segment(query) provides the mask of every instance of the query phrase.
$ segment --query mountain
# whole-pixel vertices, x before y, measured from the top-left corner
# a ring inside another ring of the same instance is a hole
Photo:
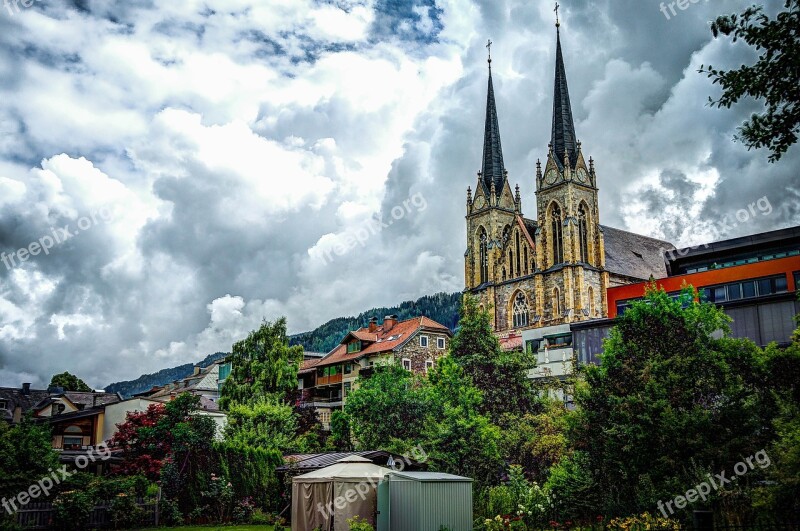
[[[455,331],[458,322],[460,305],[463,295],[459,292],[447,294],[443,293],[422,297],[415,301],[406,301],[395,307],[387,308],[376,308],[363,312],[355,317],[344,317],[336,318],[322,325],[315,330],[290,336],[290,345],[302,345],[306,351],[326,353],[333,349],[349,331],[367,326],[370,318],[374,316],[381,322],[384,316],[395,314],[401,320],[421,315],[428,317]]]
[[[327,353],[334,348],[349,331],[367,326],[370,318],[374,316],[381,320],[387,315],[396,315],[402,320],[421,315],[428,317],[454,330],[458,322],[462,293],[442,293],[422,297],[414,301],[406,301],[395,307],[385,308],[376,308],[363,312],[355,317],[341,317],[331,320],[312,331],[289,336],[290,344],[303,346],[306,351]],[[218,352],[210,355],[197,364],[187,363],[176,367],[163,369],[155,373],[143,375],[134,380],[112,383],[105,388],[105,392],[118,392],[126,398],[157,386],[161,386],[190,375],[195,365],[206,367],[215,361],[224,357],[225,353]]]
[[[134,380],[112,383],[105,388],[105,392],[118,392],[124,397],[129,397],[133,395],[150,389],[154,386],[162,386],[166,384],[186,377],[192,374],[195,365],[199,365],[204,368],[227,355],[226,353],[217,352],[209,355],[203,360],[196,364],[190,363],[180,365],[176,367],[163,369],[155,373],[142,375]]]

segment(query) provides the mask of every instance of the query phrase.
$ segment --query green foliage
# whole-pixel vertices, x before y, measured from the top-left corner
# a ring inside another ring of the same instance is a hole
[[[95,505],[95,501],[91,492],[81,491],[67,491],[59,494],[55,499],[53,503],[54,513],[54,526],[60,530],[69,531],[85,529],[90,518],[91,512]]]
[[[491,319],[487,310],[481,311],[475,298],[470,296],[465,296],[461,310],[461,317],[458,330],[450,344],[450,356],[459,363],[473,383],[483,393],[483,401],[480,410],[487,415],[497,424],[504,414],[523,415],[532,411],[536,402],[533,383],[528,376],[529,370],[535,367],[535,359],[528,353],[504,352],[493,332]]]
[[[274,323],[264,321],[259,329],[251,332],[246,338],[234,344],[229,358],[232,363],[232,371],[222,388],[219,403],[221,408],[226,409],[235,404],[251,404],[262,398],[277,398],[282,400],[297,387],[297,373],[303,357],[303,348],[299,346],[290,347],[286,333],[286,318],[280,318]]]
[[[68,372],[62,372],[64,373],[54,375],[51,379],[49,387],[61,387],[66,391],[89,392],[94,390],[86,384],[83,380]]]
[[[729,108],[742,100],[751,98],[762,101],[766,108],[761,114],[753,114],[739,129],[738,138],[750,149],[765,147],[770,150],[770,162],[777,162],[792,144],[796,143],[800,124],[800,71],[797,61],[800,51],[800,0],[784,0],[784,11],[779,13],[775,19],[771,19],[764,13],[763,6],[752,6],[740,14],[733,14],[719,17],[710,25],[715,38],[722,34],[731,37],[734,42],[741,39],[761,55],[753,65],[743,65],[736,70],[722,71],[710,66],[701,66],[700,72],[704,73],[723,89],[723,95],[716,101],[709,99],[710,103],[716,106]]]
[[[353,447],[350,434],[351,430],[348,416],[343,411],[337,410],[331,414],[331,432],[328,441],[335,451],[342,451],[340,452],[350,451]]]
[[[363,519],[359,516],[356,516],[351,519],[348,519],[347,522],[349,526],[349,531],[374,531],[374,527],[367,521]]]
[[[128,492],[122,492],[111,500],[110,507],[111,520],[117,529],[126,529],[135,527],[142,524],[146,515],[146,511],[140,506],[136,502],[135,494]]]
[[[275,505],[279,486],[274,469],[282,463],[282,453],[274,447],[256,447],[229,441],[214,444],[214,450],[218,457],[223,477],[228,477],[232,485],[235,499],[251,498],[258,507],[276,509]]]
[[[396,315],[402,320],[423,315],[432,319],[453,330],[458,320],[458,309],[461,302],[462,293],[440,293],[433,295],[421,297],[415,301],[404,302],[398,306],[389,308],[376,308],[363,312],[355,317],[341,317],[332,320],[312,331],[299,334],[290,337],[291,345],[302,345],[306,351],[317,352],[328,352],[337,346],[344,335],[351,331],[367,325],[370,318],[374,316],[381,317],[388,315]]]
[[[0,496],[8,498],[27,488],[32,483],[49,474],[50,469],[58,469],[58,453],[52,449],[52,438],[49,426],[34,423],[29,415],[25,415],[19,424],[10,427],[6,422],[0,422],[0,485]]]
[[[291,407],[273,397],[261,397],[251,404],[232,404],[228,410],[228,422],[225,429],[225,441],[238,445],[276,449],[282,451],[292,449],[297,428],[297,419]]]
[[[556,465],[548,484],[568,517],[591,517],[598,512],[615,515],[637,514],[652,509],[660,499],[668,500],[696,483],[697,469],[707,472],[730,469],[740,459],[764,447],[769,439],[767,410],[761,406],[762,390],[759,385],[764,375],[763,353],[750,341],[727,338],[729,318],[712,304],[694,302],[694,292],[688,287],[679,301],[673,300],[663,290],[647,289],[645,300],[636,303],[622,316],[606,342],[601,366],[586,367],[586,385],[577,387],[575,398],[578,407],[569,437],[576,454]],[[758,475],[753,471],[749,478],[754,481]]]
[[[483,520],[488,529],[507,520],[512,529],[543,528],[547,522],[547,515],[550,508],[550,502],[546,493],[536,482],[532,483],[527,480],[521,466],[512,465],[509,470],[509,478],[506,484],[489,488],[488,492],[487,517]]]
[[[363,449],[390,449],[396,451],[402,451],[418,442],[430,415],[430,399],[428,391],[419,378],[395,364],[376,367],[374,373],[367,379],[359,378],[359,385],[349,395],[344,408],[358,448]]]

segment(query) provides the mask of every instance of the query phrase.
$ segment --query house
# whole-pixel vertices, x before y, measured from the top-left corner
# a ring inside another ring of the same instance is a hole
[[[109,441],[117,432],[117,425],[125,422],[128,413],[144,412],[148,409],[150,405],[164,403],[174,398],[170,396],[161,396],[156,398],[133,397],[129,399],[106,406],[104,413],[104,422],[102,432],[102,440]],[[195,412],[197,415],[208,416],[215,422],[216,428],[216,432],[215,436],[218,440],[222,439],[224,429],[227,424],[227,415],[216,408],[212,409],[201,409]],[[212,403],[215,407],[217,403]]]
[[[222,367],[227,364],[221,360],[215,362],[204,368],[198,365],[194,366],[193,373],[186,377],[160,387],[154,387],[149,390],[134,395],[135,398],[146,398],[161,401],[166,401],[180,394],[187,392],[200,397],[203,410],[210,411],[219,411],[218,403],[220,392],[220,372]]]
[[[427,372],[447,350],[452,334],[447,327],[429,318],[422,316],[401,321],[394,315],[389,315],[379,326],[377,317],[370,318],[368,326],[348,333],[336,348],[320,359],[304,360],[298,374],[298,386],[301,392],[301,406],[314,407],[324,428],[329,429],[332,411],[342,408],[359,375],[367,375],[375,365],[395,363],[410,371],[418,373]]]

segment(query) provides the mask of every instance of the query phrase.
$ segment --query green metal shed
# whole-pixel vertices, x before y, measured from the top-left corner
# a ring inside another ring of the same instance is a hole
[[[378,485],[378,524],[377,531],[439,531],[444,528],[450,531],[472,531],[472,479],[444,473],[430,472],[403,472],[393,471]]]

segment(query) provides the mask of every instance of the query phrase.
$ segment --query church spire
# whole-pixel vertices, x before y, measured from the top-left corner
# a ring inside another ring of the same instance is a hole
[[[491,41],[488,41],[489,57],[488,56],[489,71],[485,129],[482,168],[481,172],[483,182],[487,192],[491,190],[493,183],[497,194],[502,192],[505,180],[505,170],[502,152],[496,106],[491,73]]]
[[[575,166],[578,156],[575,130],[569,94],[560,38],[560,23],[557,17],[557,42],[555,76],[553,115],[551,142],[556,162],[561,166],[566,156],[568,156],[570,163]]]

